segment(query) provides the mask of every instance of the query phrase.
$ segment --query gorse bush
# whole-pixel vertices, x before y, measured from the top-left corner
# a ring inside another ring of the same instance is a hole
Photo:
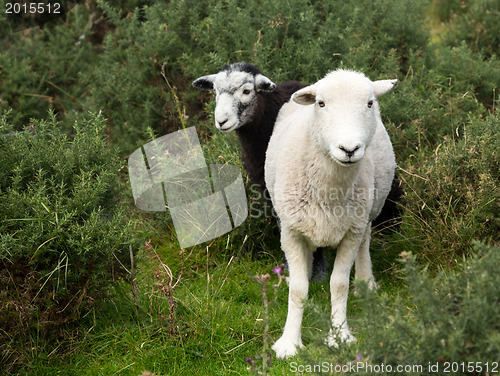
[[[97,7],[92,3],[85,8],[77,6],[70,14],[66,23],[47,24],[42,30],[30,30],[23,33],[30,38],[16,38],[20,42],[9,46],[9,51],[0,54],[0,63],[6,85],[2,87],[3,109],[14,108],[13,121],[19,128],[33,116],[42,117],[48,107],[57,110],[58,116],[71,122],[87,110],[102,110],[108,120],[108,133],[124,153],[129,153],[147,139],[146,129],[152,128],[162,135],[180,127],[173,99],[160,74],[162,64],[166,62],[166,73],[192,119],[203,115],[200,96],[189,88],[192,79],[206,73],[216,71],[228,62],[245,61],[256,64],[276,82],[295,79],[313,83],[329,70],[342,66],[364,70],[374,78],[393,76],[408,69],[407,61],[412,54],[424,52],[427,39],[420,2],[401,3],[396,7],[387,1],[346,3],[338,1],[328,5],[306,1],[292,2],[279,0],[260,4],[230,0],[209,2],[176,1],[165,4],[157,2],[125,10],[100,0]]]
[[[402,3],[396,6],[390,2],[379,1],[373,2],[331,2],[327,4],[317,2],[301,1],[297,2],[277,1],[266,3],[243,3],[233,0],[211,2],[206,11],[207,15],[202,15],[197,27],[192,29],[193,49],[186,48],[182,58],[188,73],[194,72],[194,76],[219,69],[224,63],[243,60],[256,64],[277,81],[297,79],[312,83],[323,76],[326,72],[343,64],[348,67],[386,74],[396,74],[399,70],[398,59],[405,60],[410,52],[419,50],[426,45],[427,36],[422,26],[422,9],[419,2]],[[412,8],[413,23],[408,22],[407,6]]]
[[[455,9],[450,10],[449,17],[451,26],[449,30],[445,35],[445,41],[451,45],[458,45],[464,40],[473,51],[482,52],[487,58],[500,53],[500,26],[498,20],[500,12],[500,2],[493,0],[476,0],[468,2],[462,2],[458,10],[455,4]]]
[[[0,64],[0,110],[16,109],[11,113],[10,121],[18,131],[22,129],[32,117],[39,118],[44,118],[48,110],[54,110],[58,115],[69,119],[68,125],[76,118],[85,105],[85,100],[88,96],[85,85],[81,82],[81,73],[89,69],[89,64],[94,61],[95,55],[90,42],[86,37],[90,32],[88,15],[83,8],[77,6],[69,13],[68,18],[71,28],[59,20],[41,29],[35,28],[16,33],[10,38],[6,38],[1,41]]]
[[[408,289],[406,297],[401,295],[395,299],[387,293],[381,292],[373,293],[358,286],[361,295],[359,301],[363,310],[363,315],[359,322],[360,330],[357,344],[340,349],[332,349],[331,357],[325,360],[331,364],[333,358],[337,364],[361,363],[356,374],[369,376],[375,372],[365,365],[373,367],[384,365],[386,371],[380,374],[390,374],[396,371],[398,366],[421,366],[422,368],[409,368],[405,374],[418,375],[441,375],[448,372],[457,375],[486,374],[499,367],[500,341],[500,325],[498,319],[498,310],[500,303],[497,287],[500,282],[499,274],[496,269],[500,260],[500,248],[477,242],[474,246],[474,253],[470,259],[462,261],[455,271],[440,271],[437,276],[431,276],[427,270],[421,268],[410,253],[402,254],[403,268],[402,277]],[[362,334],[365,329],[370,334]],[[322,363],[316,359],[314,363]]]
[[[2,343],[7,344],[8,337],[28,334],[33,328],[38,328],[42,336],[47,334],[50,328],[77,318],[92,307],[96,298],[106,293],[107,287],[113,279],[121,274],[121,269],[114,257],[125,263],[129,259],[127,242],[131,239],[128,222],[118,199],[120,162],[115,149],[108,147],[104,136],[105,120],[102,116],[92,115],[89,120],[74,124],[74,137],[70,139],[62,133],[53,113],[48,120],[33,120],[25,130],[16,132],[9,123],[8,116],[2,116],[0,126],[0,277],[3,286],[0,298],[0,323]]]
[[[452,110],[456,113],[460,111],[466,112],[473,110],[478,110],[471,102],[473,96],[484,106],[489,109],[493,109],[500,84],[500,62],[495,55],[489,58],[483,59],[481,54],[472,50],[464,43],[456,47],[446,48],[442,49],[439,53],[440,64],[436,68],[436,81],[440,83],[443,87],[448,87],[445,93],[451,95],[450,105],[457,106]],[[462,93],[460,97],[456,94]],[[466,107],[461,109],[458,106]],[[469,100],[464,100],[467,96]]]
[[[226,63],[245,61],[256,64],[274,81],[298,80],[314,82],[330,70],[340,67],[361,70],[373,79],[396,77],[408,87],[403,88],[405,99],[384,98],[384,102],[393,104],[388,107],[386,122],[402,128],[401,138],[393,141],[416,143],[414,120],[421,119],[434,129],[427,135],[432,146],[453,128],[442,126],[451,102],[455,113],[467,115],[473,109],[475,96],[483,104],[492,106],[495,96],[493,89],[499,85],[497,59],[470,45],[462,46],[460,41],[449,41],[445,48],[429,45],[429,33],[426,27],[426,2],[419,0],[394,2],[385,0],[319,3],[307,1],[290,2],[286,0],[261,3],[224,0],[202,2],[179,0],[167,4],[154,1],[119,4],[103,1],[75,7],[66,20],[47,25],[41,30],[25,31],[27,38],[12,36],[14,43],[3,41],[9,50],[0,54],[3,81],[1,106],[5,109],[14,108],[13,123],[20,128],[31,116],[42,117],[48,107],[57,110],[59,118],[70,124],[90,110],[102,110],[108,121],[107,133],[124,154],[129,154],[148,139],[146,130],[151,128],[161,135],[178,129],[181,125],[172,94],[161,76],[161,68],[165,62],[167,77],[182,102],[189,125],[206,126],[196,120],[212,116],[202,110],[206,97],[190,88],[191,80],[204,74],[216,72]],[[478,1],[470,4],[470,12],[477,7]],[[483,28],[489,31],[493,26],[488,23]],[[468,8],[460,14],[469,14]]]
[[[422,255],[434,263],[453,262],[458,255],[470,252],[473,239],[488,239],[492,241],[499,241],[500,225],[498,215],[500,207],[500,194],[498,190],[500,171],[500,120],[497,114],[482,118],[476,115],[471,117],[462,129],[463,137],[457,140],[450,136],[446,136],[442,143],[427,157],[408,162],[408,172],[402,174],[408,187],[403,225],[405,229],[404,234],[412,238],[415,253]]]

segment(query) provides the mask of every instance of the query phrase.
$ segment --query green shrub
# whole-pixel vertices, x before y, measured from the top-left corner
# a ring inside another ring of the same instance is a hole
[[[397,2],[384,0],[370,1],[363,1],[332,2],[325,10],[327,17],[325,24],[321,29],[324,40],[323,50],[330,52],[338,52],[340,56],[335,59],[349,68],[361,69],[367,73],[375,74],[394,75],[400,72],[406,74],[409,67],[408,59],[415,54],[422,55],[426,53],[429,34],[424,27],[424,1],[417,1]]]
[[[195,28],[191,28],[192,48],[186,48],[182,58],[188,74],[194,72],[192,77],[219,69],[225,63],[243,60],[257,65],[277,82],[294,79],[313,82],[322,77],[325,73],[342,65],[368,72],[374,71],[379,74],[395,74],[407,68],[405,64],[410,54],[425,49],[428,37],[422,26],[424,17],[421,1],[401,2],[396,3],[382,0],[357,2],[347,2],[337,1],[325,3],[302,1],[297,2],[279,1],[264,3],[244,3],[234,0],[210,2],[206,14],[202,17]]]
[[[403,223],[404,236],[411,238],[415,253],[433,263],[454,262],[457,255],[470,253],[472,239],[499,240],[500,226],[498,215],[500,207],[500,195],[498,188],[500,173],[500,119],[498,115],[482,118],[476,115],[471,117],[462,129],[463,137],[449,135],[433,150],[426,150],[420,157],[407,160],[407,171],[401,174],[407,185]]]
[[[401,273],[406,287],[398,292],[368,291],[365,284],[356,285],[360,295],[356,302],[362,312],[357,320],[351,320],[351,326],[359,339],[355,344],[328,349],[328,355],[318,355],[313,346],[309,345],[312,355],[303,352],[301,364],[327,364],[352,366],[357,375],[389,374],[430,375],[442,375],[448,372],[455,375],[487,374],[486,363],[491,371],[495,361],[498,367],[500,349],[500,323],[498,319],[498,308],[500,304],[498,289],[500,278],[497,268],[500,258],[500,249],[496,246],[489,246],[484,243],[475,242],[473,256],[464,260],[452,271],[443,270],[434,276],[418,264],[414,255],[407,253],[401,254],[404,267]],[[423,368],[408,368],[397,371],[398,366],[420,366]],[[483,368],[466,368],[479,365]],[[326,346],[321,342],[321,349]]]
[[[476,242],[474,254],[470,259],[466,260],[454,271],[442,271],[434,278],[425,271],[420,269],[413,256],[404,256],[404,279],[408,286],[408,297],[396,299],[393,304],[388,295],[383,294],[378,298],[372,296],[366,300],[362,307],[367,310],[365,323],[370,329],[370,336],[366,337],[362,346],[364,354],[369,355],[373,364],[382,363],[395,365],[402,364],[419,364],[423,365],[440,363],[438,375],[442,373],[446,362],[484,362],[497,362],[500,351],[500,328],[498,320],[498,307],[500,302],[496,287],[500,281],[495,268],[500,260],[499,248]],[[459,375],[472,374],[466,370],[453,373]],[[430,374],[425,370],[420,374]]]
[[[1,41],[0,60],[0,78],[2,82],[0,86],[0,110],[16,109],[11,116],[11,122],[18,131],[29,122],[30,118],[44,118],[48,110],[54,110],[58,116],[71,119],[70,124],[74,120],[85,105],[87,96],[85,84],[81,79],[81,73],[90,68],[89,64],[95,62],[95,54],[89,39],[91,32],[89,15],[83,7],[77,6],[69,13],[66,24],[62,18],[46,24],[41,28],[35,28],[12,34]]]
[[[455,48],[442,47],[433,59],[434,63],[427,65],[418,57],[412,57],[409,62],[412,67],[397,85],[393,94],[381,98],[382,115],[395,149],[398,162],[406,161],[411,155],[421,155],[427,148],[434,149],[440,144],[445,136],[461,135],[472,114],[485,117],[495,107],[495,97],[500,86],[500,65],[495,56],[484,62],[480,54],[472,52],[466,45]]]
[[[439,51],[438,62],[435,71],[438,77],[442,77],[442,86],[449,86],[452,91],[463,96],[475,96],[477,100],[489,109],[493,109],[500,84],[500,62],[496,56],[484,59],[482,53],[474,52],[464,42],[462,45],[451,48],[444,48]],[[461,111],[465,112],[473,110],[475,106],[469,106],[464,109],[457,108],[453,111]],[[460,96],[456,96],[453,101],[463,106]]]
[[[114,28],[104,38],[102,53],[95,69],[80,74],[88,84],[90,107],[102,109],[108,118],[111,136],[128,154],[146,139],[145,130],[149,127],[160,133],[167,133],[181,127],[172,97],[160,74],[162,64],[166,63],[166,74],[186,109],[191,126],[198,118],[207,116],[202,110],[203,95],[190,88],[191,80],[201,75],[218,71],[224,64],[237,61],[246,61],[257,65],[276,82],[297,79],[312,83],[331,70],[342,66],[363,70],[373,78],[393,76],[407,71],[409,58],[416,54],[424,54],[428,38],[423,26],[423,8],[420,1],[398,2],[397,6],[385,0],[346,4],[340,1],[327,5],[307,1],[289,2],[284,0],[260,3],[233,0],[198,2],[178,0],[166,4],[156,3],[136,9],[127,14],[103,1],[98,2]]]
[[[445,42],[452,46],[459,46],[464,40],[472,51],[481,52],[487,57],[495,55],[499,56],[500,50],[500,25],[498,18],[500,11],[500,3],[495,0],[473,0],[461,3],[461,9],[452,10],[450,20],[450,29],[445,35]]]
[[[92,115],[90,120],[74,124],[74,138],[70,139],[62,133],[53,113],[46,120],[33,120],[25,131],[15,132],[5,116],[0,121],[0,278],[2,282],[2,293],[0,297],[0,332],[1,342],[8,345],[7,339],[30,333],[36,327],[42,337],[52,329],[71,320],[76,320],[93,306],[99,296],[105,295],[111,281],[122,273],[115,256],[124,262],[129,259],[127,243],[131,239],[128,222],[118,199],[120,162],[116,150],[107,146],[103,134],[105,119],[98,115]]]
[[[50,110],[54,110],[63,126],[86,118],[88,111],[102,111],[108,120],[106,131],[115,144],[120,146],[123,153],[130,153],[147,139],[146,128],[151,127],[165,133],[180,125],[176,120],[172,97],[165,86],[160,74],[162,61],[175,62],[174,50],[178,49],[178,40],[172,40],[170,44],[177,45],[167,50],[172,52],[172,59],[156,60],[162,49],[161,45],[169,45],[170,34],[156,40],[164,31],[159,23],[153,23],[151,27],[139,20],[142,16],[142,8],[133,8],[133,16],[120,23],[120,12],[116,10],[110,17],[122,28],[118,32],[115,25],[105,19],[100,9],[89,9],[96,5],[89,1],[88,8],[77,4],[67,17],[66,22],[59,20],[46,24],[41,28],[32,29],[10,35],[1,41],[3,49],[0,53],[0,74],[2,81],[0,89],[0,109],[7,110],[14,107],[11,122],[18,131],[33,117],[41,118]],[[143,38],[136,31],[145,27]],[[121,27],[126,20],[129,28]]]

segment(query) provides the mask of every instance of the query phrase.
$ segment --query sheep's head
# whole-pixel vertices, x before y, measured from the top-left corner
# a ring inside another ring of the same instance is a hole
[[[215,121],[216,128],[225,133],[235,130],[251,121],[257,104],[257,96],[260,91],[273,91],[276,86],[270,79],[265,76],[253,65],[241,63],[235,63],[224,67],[221,71],[216,74],[209,75],[198,78],[193,83],[193,87],[206,90],[215,90],[216,96]]]
[[[379,109],[377,98],[389,91],[397,80],[389,80],[371,81],[361,73],[343,70],[338,70],[330,73],[323,79],[310,86],[304,88],[293,94],[292,99],[302,105],[313,105],[314,118],[311,129],[313,136],[319,147],[325,154],[343,166],[354,164],[362,159],[368,146],[373,138],[377,124],[380,118]]]

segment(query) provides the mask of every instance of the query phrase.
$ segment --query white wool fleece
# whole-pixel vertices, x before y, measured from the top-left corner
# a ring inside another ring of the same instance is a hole
[[[390,90],[396,80],[371,81],[359,72],[339,70],[331,73],[315,84],[302,89],[294,94],[291,101],[283,106],[278,117],[266,154],[265,179],[275,209],[281,223],[281,244],[289,264],[290,274],[288,315],[283,334],[273,347],[279,359],[293,355],[302,344],[300,332],[303,310],[303,300],[307,297],[308,279],[311,269],[312,252],[318,247],[331,246],[338,249],[330,284],[332,304],[332,329],[327,339],[327,344],[334,345],[340,340],[349,342],[355,339],[350,333],[346,320],[346,306],[350,271],[356,259],[356,276],[367,281],[371,286],[375,286],[369,253],[371,222],[380,212],[391,187],[395,168],[395,159],[390,139],[381,121],[377,97]]]

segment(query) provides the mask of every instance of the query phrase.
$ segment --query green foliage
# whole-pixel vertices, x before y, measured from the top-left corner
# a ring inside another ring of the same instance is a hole
[[[60,126],[52,112],[47,120],[33,120],[25,130],[16,133],[8,121],[7,116],[2,117],[0,124],[0,236],[0,276],[3,288],[0,304],[1,314],[2,342],[6,344],[6,337],[28,334],[36,326],[42,336],[49,334],[48,330],[70,320],[78,318],[81,313],[86,313],[94,304],[94,299],[106,292],[107,287],[114,277],[121,274],[114,257],[124,260],[129,258],[125,242],[131,239],[128,222],[117,198],[120,185],[118,173],[120,166],[116,150],[107,146],[103,133],[105,121],[101,115],[91,115],[89,120],[74,124],[74,138],[70,139],[61,132]],[[23,307],[18,313],[16,307]]]
[[[500,302],[497,288],[500,278],[496,270],[500,257],[500,248],[477,242],[474,247],[474,255],[469,259],[464,261],[453,271],[440,271],[437,276],[432,276],[426,269],[419,266],[414,256],[408,253],[402,254],[404,264],[403,279],[407,286],[407,296],[380,292],[374,293],[358,286],[359,291],[363,291],[360,301],[363,314],[359,322],[361,328],[358,342],[355,346],[343,347],[341,351],[331,348],[331,354],[326,360],[332,363],[332,355],[338,364],[358,361],[373,366],[385,364],[387,370],[390,365],[394,373],[398,366],[413,365],[422,365],[422,370],[415,369],[404,374],[418,375],[443,374],[447,363],[459,363],[459,369],[452,374],[459,375],[482,374],[486,374],[485,363],[497,362],[500,351],[500,327],[498,319],[498,309]],[[482,370],[466,368],[469,362],[475,366],[477,362],[481,362]],[[359,370],[357,374],[362,375],[374,374],[365,368]],[[431,370],[427,367],[438,364],[438,370]],[[314,363],[321,363],[320,359],[316,359]]]
[[[500,225],[498,216],[500,203],[500,197],[498,189],[500,170],[499,156],[500,150],[500,117],[491,115],[483,119],[478,116],[472,116],[462,130],[463,136],[455,140],[453,136],[446,136],[441,144],[432,152],[425,152],[430,157],[415,158],[414,162],[409,161],[406,173],[402,174],[409,189],[406,196],[405,217],[403,221],[404,233],[412,239],[412,246],[416,253],[426,258],[433,263],[453,262],[457,255],[469,253],[473,239],[486,239],[499,241]]]
[[[263,3],[243,3],[235,0],[211,2],[207,11],[208,15],[202,19],[192,33],[195,49],[186,49],[182,58],[188,73],[193,72],[194,76],[217,70],[225,63],[242,60],[254,63],[278,81],[298,79],[311,83],[323,76],[326,72],[343,64],[348,67],[385,74],[396,74],[400,69],[404,70],[409,54],[426,45],[427,36],[422,26],[422,8],[419,1],[395,3],[387,1],[342,2],[337,1],[326,4],[306,1],[290,2],[286,0]],[[413,13],[407,11],[409,6]],[[413,22],[408,22],[410,16]]]
[[[165,62],[166,76],[182,103],[188,125],[202,125],[197,120],[212,115],[201,110],[207,98],[190,88],[191,80],[203,74],[215,72],[224,64],[237,61],[247,61],[257,65],[276,82],[294,79],[312,83],[330,70],[340,67],[362,70],[373,79],[396,77],[408,87],[400,86],[404,99],[383,99],[390,104],[384,114],[401,132],[393,142],[402,144],[401,155],[406,158],[407,146],[416,144],[416,129],[412,122],[419,120],[434,129],[426,135],[430,144],[434,145],[453,128],[442,124],[451,103],[458,123],[464,119],[455,113],[468,115],[469,111],[476,110],[475,97],[484,105],[492,106],[495,96],[493,91],[498,85],[499,68],[497,60],[468,44],[469,50],[458,41],[449,41],[450,48],[431,49],[425,22],[426,2],[421,0],[403,1],[335,1],[327,4],[305,1],[241,2],[236,0],[200,1],[176,0],[167,4],[152,2],[107,3],[103,1],[88,4],[86,8],[75,6],[66,23],[56,22],[43,28],[12,36],[10,41],[3,41],[10,49],[0,55],[4,85],[0,90],[3,109],[15,108],[12,121],[19,130],[32,117],[42,117],[48,108],[56,109],[59,119],[67,119],[69,124],[90,110],[101,110],[108,119],[107,133],[124,154],[129,154],[147,140],[147,129],[151,128],[161,135],[182,127],[172,94],[161,76],[161,68]],[[488,23],[483,28],[493,35],[495,26]],[[462,10],[461,14],[473,13],[474,4],[470,9]]]
[[[500,86],[500,62],[495,55],[484,60],[481,54],[472,50],[463,43],[456,47],[441,49],[439,56],[440,63],[436,68],[436,77],[441,77],[441,84],[444,86],[450,86],[451,93],[462,93],[462,96],[469,97],[467,103],[457,96],[451,99],[455,102],[466,105],[466,109],[462,109],[463,112],[470,111],[476,108],[470,99],[472,95],[487,108],[492,109]],[[461,110],[453,108],[454,112]]]
[[[11,115],[11,122],[18,131],[26,126],[32,117],[43,118],[49,109],[72,120],[76,118],[84,105],[87,94],[85,86],[80,83],[81,78],[80,74],[87,69],[89,64],[96,59],[91,44],[87,38],[89,34],[88,14],[80,7],[75,7],[68,17],[69,27],[58,20],[42,29],[35,28],[16,33],[8,38],[3,39],[0,55],[0,110],[16,109]]]
[[[459,45],[462,41],[466,42],[470,49],[477,52],[481,52],[487,57],[500,54],[500,25],[498,21],[500,10],[500,3],[495,0],[474,0],[461,3],[460,9],[454,9],[450,10],[450,28],[445,37],[446,42],[451,45]]]

